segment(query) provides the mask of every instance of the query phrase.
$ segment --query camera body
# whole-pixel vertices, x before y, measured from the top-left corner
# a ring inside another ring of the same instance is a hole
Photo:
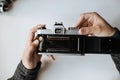
[[[82,53],[83,48],[81,45],[81,47],[79,46],[83,38],[79,38],[80,34],[79,36],[79,29],[78,29],[74,27],[69,27],[67,30],[62,23],[59,23],[55,22],[53,29],[39,29],[37,32],[37,33],[40,43],[38,47],[38,52],[43,53],[64,53],[62,54],[67,53],[71,54],[74,53]]]
[[[94,54],[92,53],[99,54],[97,53],[101,54],[105,54],[120,53],[120,48],[119,50],[120,44],[120,39],[117,39],[113,37],[99,37],[91,36],[91,37],[84,35],[80,35],[79,33],[79,29],[78,29],[74,27],[69,27],[67,30],[62,23],[57,23],[57,21],[54,25],[53,29],[40,29],[37,31],[37,35],[40,43],[39,42],[38,50],[39,54],[60,54],[58,53],[63,54],[71,54],[76,55],[74,54],[80,55],[84,55],[85,53],[90,54],[90,53]]]
[[[41,34],[51,35],[49,34],[53,35],[51,34],[56,35],[79,35],[79,29],[78,29],[75,27],[70,27],[67,29],[65,28],[62,22],[60,23],[55,22],[54,27],[53,25],[53,29],[39,29],[37,32],[38,35]]]
[[[14,0],[0,0],[0,13],[7,11],[10,9]]]

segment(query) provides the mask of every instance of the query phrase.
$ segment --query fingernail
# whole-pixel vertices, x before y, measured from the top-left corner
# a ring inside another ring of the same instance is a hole
[[[35,40],[35,44],[38,44],[40,42],[37,40]]]

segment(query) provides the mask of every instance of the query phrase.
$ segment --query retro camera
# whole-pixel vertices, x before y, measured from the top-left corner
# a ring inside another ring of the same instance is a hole
[[[7,11],[10,9],[14,0],[0,0],[0,13]]]
[[[64,26],[63,23],[59,23],[55,22],[54,27],[52,29],[48,29],[42,28],[37,31],[37,35],[39,39],[40,42],[38,48],[38,52],[41,54],[51,54],[55,53],[60,54],[58,53],[63,54],[77,54],[84,55],[86,53],[95,53],[99,54],[98,53],[102,54],[103,53],[107,54],[116,53],[120,53],[120,48],[119,50],[120,44],[120,40],[118,39],[113,38],[115,37],[91,37],[83,35],[80,35],[79,33],[79,29],[78,29],[74,27],[69,27],[67,30]]]
[[[52,30],[50,29],[39,29],[37,32],[40,42],[38,49],[39,52],[50,53],[82,53],[83,47],[81,47],[79,46],[81,42],[81,44],[82,46],[82,42],[79,41],[83,41],[84,40],[80,40],[83,38],[79,38],[77,35],[79,34],[79,29],[78,29],[74,27],[70,27],[67,29],[65,28],[62,22],[60,23],[55,22],[54,26]],[[75,35],[77,36],[74,36]]]

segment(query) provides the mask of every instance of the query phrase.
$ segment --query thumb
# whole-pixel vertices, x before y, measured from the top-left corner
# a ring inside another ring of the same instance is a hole
[[[37,47],[39,44],[39,40],[37,38],[34,42],[33,40],[34,47]]]
[[[93,26],[89,26],[91,27],[84,27],[80,28],[79,33],[82,35],[90,35],[94,33],[93,31],[93,29],[94,31]]]

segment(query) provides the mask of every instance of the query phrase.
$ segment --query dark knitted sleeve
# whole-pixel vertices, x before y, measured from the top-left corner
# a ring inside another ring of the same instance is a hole
[[[40,68],[41,64],[41,62],[39,62],[37,66],[35,66],[37,67],[33,69],[29,69],[25,68],[23,64],[22,65],[22,60],[18,65],[16,70],[12,78],[8,79],[9,80],[35,80],[37,76],[37,74]]]
[[[120,32],[117,28],[113,28],[117,30],[116,31],[114,35],[113,36],[114,38],[119,39],[120,39]]]
[[[111,56],[120,74],[120,54],[111,54]],[[116,39],[119,39],[120,41],[120,31],[116,28],[115,27],[116,31],[116,32],[113,37]]]

